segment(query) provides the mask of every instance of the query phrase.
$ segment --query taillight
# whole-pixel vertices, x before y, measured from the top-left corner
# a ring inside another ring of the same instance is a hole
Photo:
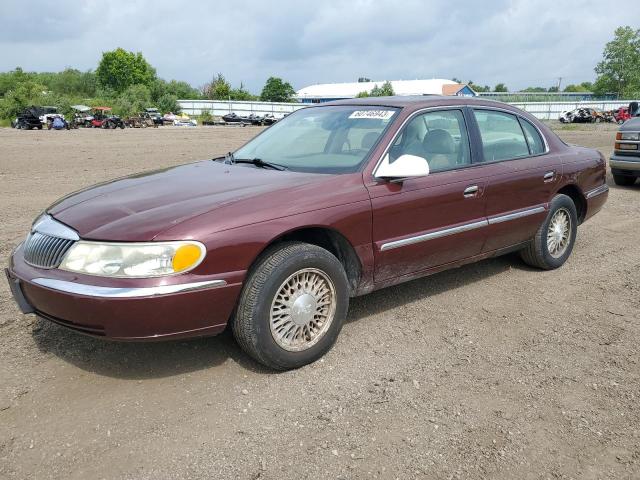
[[[634,150],[638,150],[638,144],[618,143],[615,144],[615,149],[618,150],[626,150],[630,151]]]

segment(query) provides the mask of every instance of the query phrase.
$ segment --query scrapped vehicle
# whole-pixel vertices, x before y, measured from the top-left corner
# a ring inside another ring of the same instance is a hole
[[[84,105],[79,104],[71,106],[73,110],[73,117],[70,123],[72,128],[87,127],[92,127],[91,122],[93,119],[93,115],[91,115],[91,107]]]
[[[247,117],[240,116],[238,115],[234,112],[221,116],[221,119],[226,123],[235,123],[244,124],[248,125],[251,124],[250,119],[249,121]]]
[[[562,123],[599,123],[612,121],[613,117],[600,110],[594,108],[586,107],[563,112],[559,117],[559,121]]]
[[[174,121],[178,118],[177,115],[171,112],[167,112],[169,113],[164,114],[162,118],[163,122],[163,125],[173,125]]]
[[[175,116],[173,123],[174,126],[189,127],[193,127],[197,126],[197,122],[196,120],[191,118],[187,115],[185,114]]]
[[[49,115],[46,122],[48,130],[69,130],[71,127],[69,123],[65,120],[64,116],[59,114]]]
[[[633,185],[638,177],[640,177],[640,117],[631,118],[621,125],[616,135],[613,155],[610,157],[609,164],[614,181],[617,185],[624,186],[629,186]]]
[[[527,265],[549,270],[563,266],[573,250],[578,226],[598,212],[608,198],[605,158],[593,149],[567,145],[535,117],[512,106],[482,99],[431,96],[427,97],[376,97],[329,102],[293,112],[227,156],[115,180],[65,197],[53,204],[34,222],[26,240],[13,251],[7,272],[13,295],[23,311],[90,335],[123,340],[157,340],[218,334],[229,324],[240,346],[256,360],[275,369],[296,368],[322,357],[334,344],[347,315],[349,298],[478,260],[518,250]]]
[[[278,121],[278,120],[274,115],[270,114],[266,114],[263,118],[262,124],[265,125],[269,126],[272,125]]]
[[[132,128],[142,128],[153,127],[157,128],[158,126],[150,116],[146,112],[142,112],[137,116],[132,116],[128,117],[124,120],[125,126]]]
[[[163,116],[160,113],[156,108],[145,108],[144,111],[140,115],[144,118],[153,122],[154,126],[160,126],[164,124]]]
[[[614,113],[614,117],[617,124],[622,124],[627,120],[631,118],[628,107],[621,107]]]
[[[240,116],[235,113],[230,113],[222,116],[222,120],[226,123],[231,123],[229,124],[238,123],[244,125],[250,125],[259,126],[265,124],[265,117],[254,114],[253,113],[247,116]]]
[[[44,124],[46,124],[48,116],[57,114],[57,108],[48,106],[43,107],[31,106],[18,115],[14,122],[14,128],[19,129],[24,129],[28,130],[35,129],[42,129]]]
[[[90,123],[93,128],[113,129],[118,128],[124,129],[126,125],[122,119],[118,116],[110,114],[112,107],[101,107],[93,107],[93,117]]]

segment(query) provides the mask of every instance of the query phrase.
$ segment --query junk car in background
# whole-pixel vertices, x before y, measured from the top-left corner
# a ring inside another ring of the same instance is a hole
[[[110,113],[113,108],[101,106],[99,107],[93,107],[93,118],[91,121],[91,125],[95,128],[113,129],[118,128],[124,129],[125,125],[124,121],[118,116]]]
[[[41,107],[35,106],[30,106],[17,116],[13,123],[14,128],[30,130],[31,129],[42,129],[47,120],[48,116],[57,114],[57,107],[45,106]]]
[[[609,161],[609,164],[614,181],[617,185],[624,186],[629,186],[633,185],[638,177],[640,177],[640,116],[626,120],[620,127],[615,137],[614,152]]]
[[[558,119],[562,123],[597,123],[610,122],[614,120],[614,117],[612,113],[589,107],[584,107],[562,112]]]

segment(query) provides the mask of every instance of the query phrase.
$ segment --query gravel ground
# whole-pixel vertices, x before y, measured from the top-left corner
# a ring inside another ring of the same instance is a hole
[[[242,354],[228,333],[215,338],[156,344],[119,344],[86,337],[18,312],[3,281],[0,289],[0,479],[317,479],[321,478],[630,479],[640,477],[640,248],[640,185],[621,189],[611,184],[609,200],[602,212],[580,228],[573,255],[562,269],[548,273],[527,268],[516,255],[492,259],[354,299],[338,344],[323,360],[294,372],[276,373],[265,370]],[[255,128],[168,128],[118,131],[84,130],[64,132],[0,130],[0,256],[4,259],[25,235],[33,218],[57,197],[96,182],[134,172],[207,158],[233,149],[259,131]],[[558,132],[567,142],[596,147],[609,156],[615,127],[605,125],[562,128]]]

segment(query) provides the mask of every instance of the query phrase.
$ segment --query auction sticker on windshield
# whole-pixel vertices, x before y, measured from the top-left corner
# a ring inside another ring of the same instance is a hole
[[[387,120],[392,117],[395,112],[392,110],[364,110],[362,111],[355,111],[347,118],[352,119],[376,119]]]

